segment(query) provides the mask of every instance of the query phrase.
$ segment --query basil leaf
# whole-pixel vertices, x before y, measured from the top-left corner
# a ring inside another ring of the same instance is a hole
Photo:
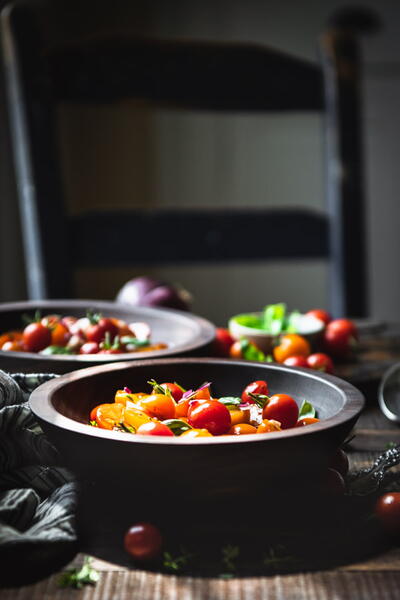
[[[258,316],[250,313],[246,314],[237,315],[233,320],[237,323],[243,326],[252,328],[261,329],[263,328],[263,319]]]
[[[261,362],[265,362],[265,354],[247,339],[244,338],[240,340],[241,344],[242,354],[244,359],[249,360]]]
[[[175,436],[179,436],[186,431],[192,429],[192,427],[187,423],[186,422],[179,419],[171,419],[167,420],[161,421],[168,426]]]
[[[286,305],[282,303],[268,305],[264,308],[263,317],[263,329],[265,329],[267,333],[274,335],[280,334],[284,328],[286,311]]]
[[[148,340],[139,340],[138,338],[131,336],[122,336],[120,342],[125,345],[129,345],[130,344],[138,347],[142,347],[150,345],[150,341]]]
[[[69,355],[74,354],[74,353],[71,348],[69,348],[62,346],[52,345],[45,348],[45,349],[40,352],[40,354],[45,355]]]
[[[220,403],[225,405],[228,409],[235,409],[239,407],[242,402],[241,398],[237,397],[223,397],[218,399]]]
[[[315,418],[316,416],[316,411],[312,404],[305,400],[304,400],[301,406],[299,413],[299,419],[306,418]]]
[[[262,410],[269,400],[269,396],[263,394],[259,394],[253,393],[250,392],[249,395]]]

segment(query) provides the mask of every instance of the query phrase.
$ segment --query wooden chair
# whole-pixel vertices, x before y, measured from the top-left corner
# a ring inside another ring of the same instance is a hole
[[[172,41],[113,36],[105,38],[89,37],[84,41],[52,46],[44,44],[34,8],[17,5],[8,5],[2,12],[0,26],[10,129],[21,218],[29,295],[30,299],[72,297],[71,270],[77,266],[116,266],[286,259],[311,259],[323,257],[330,263],[330,307],[334,315],[366,316],[368,311],[360,101],[360,76],[357,34],[371,24],[369,16],[360,17],[340,20],[328,27],[321,37],[321,64],[313,64],[260,45]],[[326,213],[297,209],[245,208],[226,210],[198,209],[110,211],[67,217],[64,204],[55,129],[55,109],[59,101],[108,103],[123,98],[141,98],[152,105],[216,111],[319,111],[325,114],[326,151]],[[162,252],[144,242],[149,229],[157,237]],[[178,239],[189,231],[197,243],[186,245],[183,252]],[[136,244],[130,244],[130,234],[134,229]],[[109,241],[106,248],[102,242],[106,233]],[[283,235],[292,242],[280,244]],[[176,235],[167,234],[172,224]],[[240,233],[242,244],[235,243]],[[265,230],[269,238],[265,244]]]

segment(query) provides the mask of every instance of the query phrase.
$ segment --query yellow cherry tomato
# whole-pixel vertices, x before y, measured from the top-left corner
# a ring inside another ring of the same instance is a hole
[[[259,425],[256,432],[259,433],[267,433],[277,431],[281,431],[281,425],[278,421],[270,419],[271,420],[265,419],[263,419],[262,423]]]
[[[239,423],[234,425],[233,425],[228,432],[229,435],[244,435],[253,434],[257,433],[257,428],[247,423]]]
[[[136,430],[142,425],[149,422],[152,422],[153,420],[150,416],[134,407],[125,408],[123,416],[123,423],[132,427]]]
[[[234,409],[230,410],[231,420],[231,425],[233,426],[239,424],[249,423],[250,415],[250,410]]]
[[[114,401],[126,405],[127,401],[134,403],[138,402],[138,401],[147,396],[149,395],[145,393],[130,393],[126,392],[123,390],[117,390],[116,394],[115,395]]]
[[[203,437],[209,437],[209,436],[213,437],[211,433],[206,429],[191,429],[182,433],[180,437],[188,437],[192,438]]]

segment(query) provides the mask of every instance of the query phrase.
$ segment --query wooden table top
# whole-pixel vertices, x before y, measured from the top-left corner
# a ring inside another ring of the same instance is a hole
[[[64,600],[72,596],[77,600],[109,600],[113,598],[120,600],[197,600],[201,599],[220,600],[338,600],[398,600],[400,592],[400,548],[392,547],[386,551],[361,562],[356,562],[328,570],[285,575],[223,579],[160,574],[125,567],[93,558],[92,566],[100,571],[100,579],[95,586],[85,586],[82,590],[61,589],[58,584],[60,573],[56,574],[34,585],[13,589],[0,590],[1,600]],[[380,411],[371,402],[359,420],[349,454],[351,468],[358,468],[370,464],[373,458],[390,442],[400,443],[400,430],[381,415]],[[82,563],[84,555],[78,555],[72,564],[67,566],[65,570]]]
[[[63,589],[58,586],[60,572],[34,585],[13,589],[0,589],[0,599],[5,600],[62,600],[73,597],[77,600],[135,600],[198,600],[202,599],[221,600],[398,600],[400,596],[400,545],[392,545],[389,549],[375,554],[368,559],[321,571],[254,577],[233,577],[229,579],[181,576],[148,572],[100,560],[94,556],[91,565],[100,572],[100,579],[95,586],[86,586],[80,590]],[[376,389],[377,378],[387,366],[400,358],[400,331],[391,329],[389,337],[368,336],[362,346],[359,360],[353,364],[342,365],[338,370],[338,374],[360,386],[367,395],[367,406],[357,424],[355,437],[348,450],[351,470],[370,465],[374,458],[384,450],[388,443],[400,444],[400,429],[381,414],[377,406]],[[85,557],[81,553],[65,570],[81,565]],[[375,385],[368,385],[374,379]]]

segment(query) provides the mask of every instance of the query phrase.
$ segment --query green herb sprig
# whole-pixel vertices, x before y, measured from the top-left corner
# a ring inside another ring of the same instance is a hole
[[[100,573],[91,566],[91,557],[85,557],[84,562],[82,566],[63,573],[58,580],[58,585],[63,588],[70,587],[77,589],[81,589],[85,585],[96,585],[100,577]]]

